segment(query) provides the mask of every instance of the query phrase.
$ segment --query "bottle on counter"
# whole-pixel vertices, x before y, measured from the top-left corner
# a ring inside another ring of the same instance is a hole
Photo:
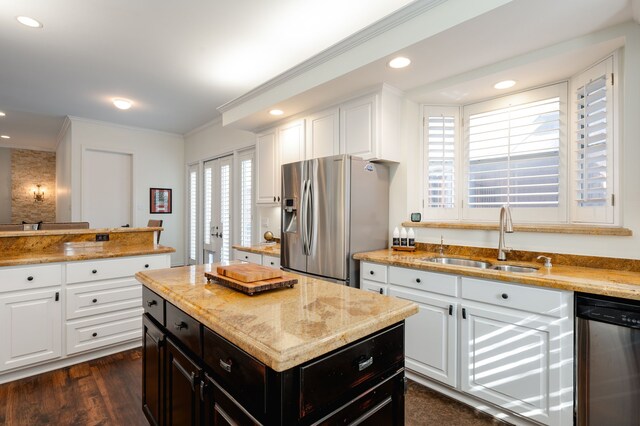
[[[415,234],[413,230],[413,228],[409,228],[408,235],[408,246],[410,247],[414,247],[415,245]]]
[[[400,237],[400,245],[403,246],[407,246],[407,232],[405,228],[403,227],[401,228]]]
[[[393,233],[392,246],[399,246],[400,244],[400,233],[397,226],[394,230]]]

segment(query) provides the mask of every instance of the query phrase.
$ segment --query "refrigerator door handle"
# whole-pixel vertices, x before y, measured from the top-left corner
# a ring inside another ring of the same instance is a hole
[[[307,223],[307,254],[311,256],[311,250],[313,238],[313,231],[315,223],[314,212],[314,204],[312,186],[312,181],[309,179],[307,187],[307,204],[306,208],[309,213],[309,217]]]
[[[305,180],[303,181],[302,196],[302,200],[300,208],[301,210],[300,214],[301,222],[301,229],[300,231],[302,239],[303,247],[303,254],[308,255],[307,229],[307,195],[308,193],[307,188],[309,181]]]

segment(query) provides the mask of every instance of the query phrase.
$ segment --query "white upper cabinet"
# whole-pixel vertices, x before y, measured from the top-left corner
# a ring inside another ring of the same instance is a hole
[[[279,174],[276,177],[276,169],[279,173],[279,165],[278,150],[276,129],[271,130],[257,135],[256,147],[257,169],[256,203],[260,204],[262,203],[271,204],[275,204],[280,191],[277,184],[279,183]]]
[[[304,120],[299,120],[284,125],[278,128],[278,140],[280,156],[280,161],[279,166],[286,164],[304,160],[305,158],[305,143]],[[278,166],[278,176],[280,171]]]
[[[339,109],[336,107],[319,112],[306,118],[307,127],[306,140],[306,158],[309,159],[325,157],[340,154]]]

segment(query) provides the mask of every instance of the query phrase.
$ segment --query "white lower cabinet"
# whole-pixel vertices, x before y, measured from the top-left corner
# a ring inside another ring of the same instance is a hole
[[[89,318],[76,321],[70,321],[66,323],[67,345],[67,354],[73,354],[95,349],[106,346],[141,338],[142,334],[142,315],[144,311],[141,307],[136,309],[125,311],[120,311],[106,315],[94,316]]]
[[[234,249],[234,259],[244,261],[274,268],[280,269],[280,258],[275,256],[265,255],[245,251],[237,249]]]
[[[280,268],[280,258],[274,256],[262,255],[262,265],[278,269]]]
[[[388,286],[382,283],[373,281],[362,280],[360,286],[362,290],[368,291],[384,295],[388,295]]]
[[[385,286],[389,295],[413,301],[419,306],[419,313],[405,320],[405,364],[408,371],[429,380],[446,385],[450,395],[469,403],[469,396],[489,403],[485,409],[494,413],[510,413],[505,420],[517,424],[533,421],[543,424],[561,426],[573,424],[573,292],[488,280],[476,279],[389,266],[387,274],[379,270],[382,266],[363,261],[361,271],[374,271],[377,277],[389,276],[388,282],[372,281],[363,274],[360,287],[365,290]]]
[[[5,293],[0,296],[0,372],[58,358],[61,356],[62,326],[62,305],[60,301],[60,287],[35,291]]]

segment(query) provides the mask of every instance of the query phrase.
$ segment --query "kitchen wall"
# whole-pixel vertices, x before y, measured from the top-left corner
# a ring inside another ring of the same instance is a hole
[[[640,129],[640,80],[637,76],[640,72],[640,24],[630,22],[573,40],[572,45],[587,46],[618,38],[624,38],[625,45],[618,80],[623,84],[621,132],[620,172],[621,185],[617,199],[621,206],[622,226],[631,229],[634,235],[630,237],[518,232],[506,235],[507,245],[516,249],[640,259],[640,166],[640,145],[637,141]],[[420,106],[416,103],[405,100],[405,118],[402,148],[402,162],[392,166],[390,218],[390,232],[403,221],[408,221],[411,212],[420,211],[422,197],[420,183]],[[416,230],[416,240],[423,242],[439,243],[441,234],[446,244],[497,247],[498,233],[494,231],[480,231],[420,228]],[[557,47],[551,46],[539,54],[553,55]]]
[[[20,223],[24,221],[32,223],[41,221],[48,222],[55,221],[56,190],[55,192],[56,152],[15,149],[11,149],[11,223]],[[45,193],[44,199],[41,203],[34,200],[33,192],[37,184],[41,184],[41,188]]]
[[[82,152],[87,149],[103,149],[109,151],[117,151],[133,153],[133,172],[132,176],[133,194],[133,219],[131,225],[135,227],[145,227],[149,219],[162,219],[164,229],[160,243],[175,248],[176,252],[172,254],[172,266],[184,264],[184,196],[185,190],[184,157],[185,153],[183,136],[179,135],[71,117],[66,131],[61,133],[58,149],[61,158],[57,165],[59,190],[65,191],[64,199],[58,204],[58,218],[69,218],[74,221],[83,220],[82,203]],[[173,214],[151,215],[149,211],[149,191],[151,187],[172,188]]]
[[[71,221],[71,130],[70,121],[67,117],[58,139],[58,143],[56,153],[56,190],[57,194],[56,201],[56,221],[61,222],[67,222]]]
[[[0,223],[11,223],[11,148],[0,148]]]

